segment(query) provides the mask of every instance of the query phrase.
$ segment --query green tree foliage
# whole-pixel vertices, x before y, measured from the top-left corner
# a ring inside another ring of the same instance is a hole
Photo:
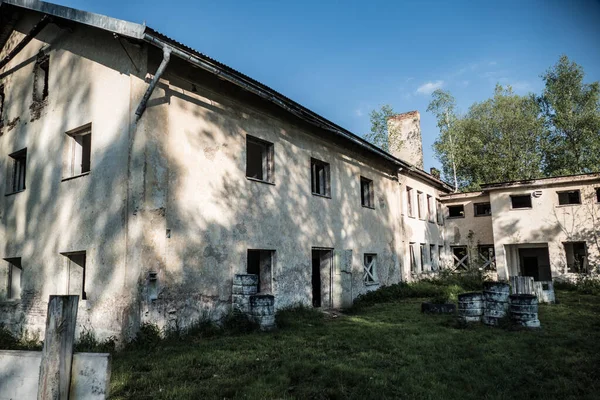
[[[390,152],[389,140],[388,119],[396,114],[390,105],[384,105],[378,110],[374,110],[370,112],[371,131],[365,135],[365,139],[384,150],[385,151]]]
[[[462,141],[460,136],[461,132],[455,128],[457,128],[456,104],[455,99],[450,92],[440,89],[436,89],[432,94],[432,99],[427,109],[428,112],[432,112],[435,116],[437,121],[437,125],[440,130],[440,135],[434,144],[434,150],[442,164],[443,172],[445,177],[452,177],[455,191],[457,191],[459,186],[458,182],[457,169],[460,165],[460,152]]]
[[[599,170],[600,162],[600,85],[598,81],[588,84],[582,83],[585,75],[583,68],[563,55],[556,64],[542,76],[545,83],[545,88],[538,100],[545,122],[547,130],[545,144],[543,166],[545,175],[552,176],[594,172]]]

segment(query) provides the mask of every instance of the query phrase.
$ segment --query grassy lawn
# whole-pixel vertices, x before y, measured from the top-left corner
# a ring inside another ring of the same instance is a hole
[[[559,292],[560,305],[540,306],[541,331],[517,331],[481,326],[459,329],[451,317],[420,314],[420,301],[412,299],[396,303],[380,304],[362,308],[351,315],[322,319],[309,312],[285,315],[283,328],[273,333],[258,333],[207,338],[189,338],[185,341],[162,342],[153,348],[127,350],[113,355],[111,393],[113,399],[213,399],[235,398],[268,399],[292,398],[311,399],[344,398],[368,399],[596,399],[600,399],[600,296],[584,295],[573,292]]]

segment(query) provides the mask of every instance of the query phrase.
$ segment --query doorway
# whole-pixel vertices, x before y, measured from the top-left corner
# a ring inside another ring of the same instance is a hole
[[[333,249],[313,248],[312,251],[312,275],[311,279],[312,287],[312,305],[317,308],[321,307],[328,308],[332,308],[331,299],[332,276],[333,258]]]
[[[548,281],[552,280],[549,258],[548,247],[538,247],[536,248],[519,248],[518,251],[519,255],[520,273],[521,276],[529,276],[533,277],[535,281]]]

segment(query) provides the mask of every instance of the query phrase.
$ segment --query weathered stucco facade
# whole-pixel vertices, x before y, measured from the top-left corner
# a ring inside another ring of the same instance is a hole
[[[347,308],[358,295],[388,284],[417,279],[454,264],[454,247],[477,243],[492,246],[501,280],[521,272],[502,250],[525,243],[548,243],[550,258],[561,257],[558,242],[584,236],[583,230],[568,235],[546,220],[554,213],[569,226],[594,232],[584,214],[573,220],[577,207],[558,208],[543,203],[529,211],[506,210],[506,196],[518,190],[532,191],[528,185],[491,187],[480,193],[448,195],[450,187],[422,170],[422,147],[418,112],[410,112],[390,121],[399,131],[402,144],[392,156],[269,88],[146,27],[36,1],[19,2],[11,0],[0,5],[4,27],[0,31],[0,81],[2,97],[0,148],[6,178],[0,181],[0,246],[0,321],[17,332],[42,330],[49,294],[80,294],[79,329],[93,330],[100,339],[112,335],[122,340],[132,336],[143,322],[166,328],[182,328],[201,318],[220,318],[232,308],[232,284],[235,274],[258,274],[260,292],[275,295],[275,309],[300,304],[326,308]],[[490,203],[491,215],[473,217],[474,203]],[[463,218],[451,218],[448,206],[465,204]],[[587,177],[585,195],[591,195],[595,177]]]

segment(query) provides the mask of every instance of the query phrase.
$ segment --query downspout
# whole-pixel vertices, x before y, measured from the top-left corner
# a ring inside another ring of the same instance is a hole
[[[39,34],[44,27],[50,22],[52,21],[51,17],[45,14],[40,21],[35,25],[32,28],[27,34],[13,49],[5,58],[0,61],[0,69],[10,62],[33,38]]]
[[[172,51],[171,47],[164,45],[163,48],[163,58],[161,62],[140,103],[135,112],[136,116],[136,122],[138,122],[141,117],[146,109],[147,103],[154,89],[160,78],[164,72],[170,60],[171,51]]]

